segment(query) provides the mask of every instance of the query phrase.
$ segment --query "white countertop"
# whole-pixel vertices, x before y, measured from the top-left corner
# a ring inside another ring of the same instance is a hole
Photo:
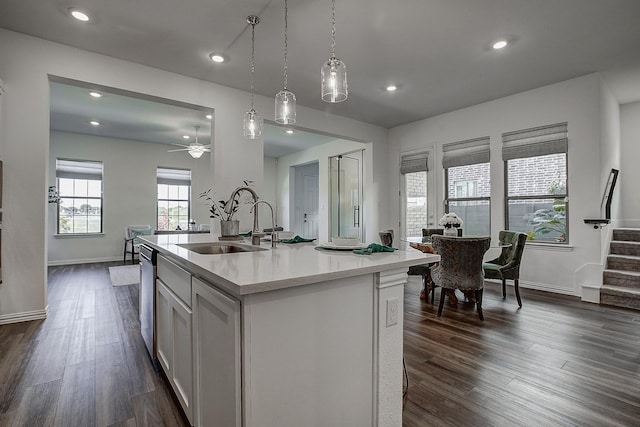
[[[439,255],[425,254],[412,248],[390,252],[374,253],[370,255],[358,255],[348,251],[315,250],[316,242],[292,244],[278,243],[276,249],[271,249],[271,242],[262,242],[261,247],[269,250],[252,252],[206,255],[200,254],[181,247],[176,244],[211,242],[219,242],[217,234],[176,234],[170,235],[139,236],[139,238],[162,254],[168,256],[196,275],[217,285],[238,296],[291,287],[388,270],[439,261]],[[228,242],[251,245],[250,239],[240,242]]]

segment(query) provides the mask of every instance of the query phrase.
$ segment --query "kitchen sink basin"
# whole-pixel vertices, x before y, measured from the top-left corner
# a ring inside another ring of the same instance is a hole
[[[261,251],[268,250],[255,246],[225,242],[205,242],[201,243],[177,244],[178,246],[200,254],[220,254],[237,253]]]

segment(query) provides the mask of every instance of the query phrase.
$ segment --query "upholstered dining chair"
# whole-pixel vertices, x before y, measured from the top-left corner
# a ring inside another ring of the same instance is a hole
[[[432,245],[441,257],[440,264],[431,268],[431,276],[436,286],[442,287],[438,311],[438,318],[442,315],[446,290],[450,290],[474,291],[479,319],[484,320],[482,309],[482,300],[484,280],[482,263],[485,252],[489,249],[491,237],[451,237],[432,235]]]
[[[426,300],[427,296],[431,293],[431,302],[433,305],[435,298],[435,290],[436,286],[433,281],[431,277],[431,267],[433,267],[434,263],[426,265],[422,272],[423,278],[423,291],[421,291],[421,298],[424,291],[424,299]],[[422,228],[422,234],[423,238],[431,239],[431,235],[443,235],[444,231],[444,228]],[[458,230],[462,231],[461,229]]]
[[[500,245],[504,245],[501,253],[499,257],[490,261],[483,263],[484,274],[486,279],[498,279],[502,281],[502,289],[503,299],[506,298],[506,280],[510,279],[514,281],[514,285],[515,293],[518,305],[522,308],[522,303],[519,290],[519,272],[521,260],[527,239],[527,235],[524,233],[509,231],[500,231],[499,236]]]
[[[129,225],[125,227],[124,254],[123,259],[123,263],[127,263],[126,262],[127,253],[131,253],[131,262],[133,265],[135,254],[139,254],[139,248],[141,244],[137,236],[144,235],[152,235],[152,229],[150,225]]]

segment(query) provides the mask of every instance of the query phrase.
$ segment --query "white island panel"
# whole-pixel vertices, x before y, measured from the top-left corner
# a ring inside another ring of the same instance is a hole
[[[374,303],[375,279],[373,273],[352,278],[329,281],[307,286],[250,295],[244,299],[244,345],[245,375],[244,379],[245,419],[247,426],[275,427],[304,425],[323,426],[371,426],[374,409],[374,356],[373,352],[375,307]]]

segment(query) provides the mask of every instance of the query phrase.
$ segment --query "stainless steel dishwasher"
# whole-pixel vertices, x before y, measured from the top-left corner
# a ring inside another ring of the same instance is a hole
[[[158,368],[156,349],[155,306],[155,283],[157,274],[156,270],[157,262],[157,251],[145,245],[141,245],[139,256],[141,268],[141,278],[139,292],[139,304],[141,332],[144,341],[155,368]]]

